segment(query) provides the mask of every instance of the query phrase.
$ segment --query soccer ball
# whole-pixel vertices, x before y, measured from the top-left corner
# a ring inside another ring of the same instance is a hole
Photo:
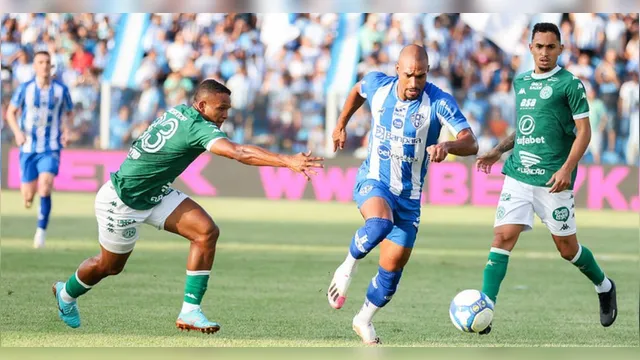
[[[490,298],[479,290],[467,289],[457,294],[452,301],[450,305],[449,314],[452,322],[458,329],[464,332],[476,333],[484,330],[489,326],[493,318],[494,312],[494,304]]]

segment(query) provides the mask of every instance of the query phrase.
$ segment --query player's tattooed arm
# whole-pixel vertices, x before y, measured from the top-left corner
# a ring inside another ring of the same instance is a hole
[[[476,164],[477,170],[488,174],[491,173],[492,165],[496,163],[502,156],[506,152],[514,148],[515,140],[516,133],[515,132],[503,140],[495,147],[486,153],[477,157]]]
[[[311,156],[311,152],[289,155],[274,153],[257,146],[237,144],[225,138],[220,138],[211,144],[209,151],[217,155],[223,156],[237,161],[247,165],[260,166],[286,167],[295,172],[301,173],[310,181],[310,175],[317,174],[314,168],[324,168],[323,164],[324,158]]]
[[[514,148],[515,140],[516,133],[515,132],[500,142],[495,148],[495,150],[499,151],[500,153],[504,153]]]

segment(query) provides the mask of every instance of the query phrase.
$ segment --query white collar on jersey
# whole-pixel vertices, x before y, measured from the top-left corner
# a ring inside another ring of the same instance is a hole
[[[531,73],[531,77],[534,79],[539,80],[548,78],[552,76],[562,69],[561,68],[559,65],[555,65],[557,66],[552,70],[548,72],[540,74],[537,74],[534,72]]]

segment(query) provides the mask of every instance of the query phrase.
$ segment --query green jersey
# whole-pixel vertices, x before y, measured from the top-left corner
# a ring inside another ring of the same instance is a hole
[[[515,141],[513,151],[503,166],[502,173],[517,180],[530,185],[548,187],[547,183],[553,174],[560,169],[567,159],[575,139],[575,120],[589,117],[589,106],[584,86],[580,79],[564,69],[557,67],[553,70],[543,74],[536,74],[531,71],[522,74],[514,79],[513,85],[516,96],[516,107],[517,121]],[[573,189],[577,172],[577,168],[572,172],[570,189]]]
[[[111,174],[111,179],[117,194],[124,204],[136,210],[145,210],[153,208],[167,195],[173,191],[170,186],[177,177],[203,152],[209,150],[214,141],[227,136],[215,124],[204,119],[195,108],[185,105],[180,105],[170,109],[152,123],[146,131],[133,143],[125,160],[118,171]]]

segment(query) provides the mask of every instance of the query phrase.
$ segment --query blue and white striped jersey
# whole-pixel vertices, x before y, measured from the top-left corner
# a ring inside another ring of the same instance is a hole
[[[73,106],[68,87],[56,80],[52,80],[48,88],[42,89],[38,87],[35,78],[25,83],[21,84],[15,92],[10,103],[22,111],[18,123],[26,138],[26,142],[21,147],[21,153],[41,153],[60,150],[62,148],[61,139],[62,132],[61,126],[63,112],[71,111]]]
[[[361,90],[360,95],[367,99],[372,113],[372,120],[369,141],[369,155],[359,169],[357,182],[367,179],[375,179],[389,187],[390,192],[397,196],[412,199],[420,199],[425,175],[428,167],[426,147],[436,144],[443,125],[455,136],[462,130],[470,127],[452,96],[431,83],[427,83],[420,97],[415,100],[402,101],[397,95],[398,76],[392,77],[380,72],[370,72],[361,80]]]

